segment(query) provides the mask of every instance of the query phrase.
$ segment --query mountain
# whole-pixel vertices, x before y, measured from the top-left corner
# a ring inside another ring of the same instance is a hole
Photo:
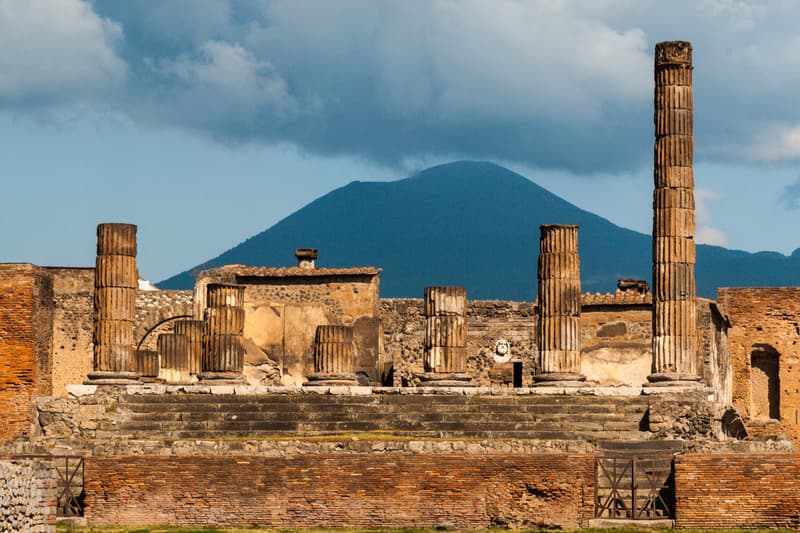
[[[158,283],[164,289],[191,288],[198,271],[227,264],[290,266],[297,264],[292,252],[299,247],[317,248],[321,252],[316,266],[381,266],[381,295],[385,297],[420,297],[427,285],[464,285],[471,299],[535,300],[536,292],[536,271],[540,224],[578,224],[583,291],[613,292],[618,278],[651,279],[651,237],[615,225],[607,220],[575,206],[520,175],[492,163],[462,161],[429,168],[409,178],[393,182],[354,182],[324,195],[268,229],[195,268]],[[698,295],[715,298],[717,287],[800,285],[800,253],[789,257],[773,252],[750,253],[699,244],[697,252],[697,279]]]

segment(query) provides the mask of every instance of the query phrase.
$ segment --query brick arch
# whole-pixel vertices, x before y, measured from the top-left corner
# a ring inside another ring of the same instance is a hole
[[[134,328],[134,340],[137,347],[141,345],[148,335],[169,321],[192,317],[192,302],[191,291],[142,291],[137,294],[136,317]]]
[[[177,315],[166,318],[155,324],[145,332],[137,342],[136,347],[137,350],[144,344],[150,334],[159,329],[163,325],[169,322],[172,322],[184,319],[191,319],[193,315],[189,314],[185,314],[181,315]]]

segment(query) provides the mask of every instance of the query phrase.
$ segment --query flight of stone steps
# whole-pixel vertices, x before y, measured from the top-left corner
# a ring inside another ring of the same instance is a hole
[[[648,439],[649,433],[641,430],[648,408],[648,399],[642,396],[608,397],[576,395],[493,395],[396,394],[341,395],[294,393],[288,394],[244,395],[177,394],[167,395],[130,394],[121,397],[117,408],[124,417],[118,429],[134,438],[151,440],[186,439],[229,439],[283,437],[300,437],[370,432],[410,437],[447,438],[583,440]]]

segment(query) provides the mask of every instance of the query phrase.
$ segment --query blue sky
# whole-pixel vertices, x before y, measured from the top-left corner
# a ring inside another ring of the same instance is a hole
[[[94,257],[94,226],[106,220],[139,224],[139,265],[142,276],[157,281],[219,254],[332,189],[354,180],[397,180],[433,164],[459,159],[491,160],[518,171],[575,204],[632,229],[650,232],[652,177],[652,52],[657,41],[676,39],[693,41],[695,72],[695,169],[698,205],[698,241],[751,251],[772,250],[789,253],[800,245],[794,229],[800,226],[800,28],[800,2],[598,0],[594,1],[431,0],[405,1],[138,0],[134,2],[65,0],[0,0],[0,184],[0,262],[31,262],[48,265],[92,265]]]

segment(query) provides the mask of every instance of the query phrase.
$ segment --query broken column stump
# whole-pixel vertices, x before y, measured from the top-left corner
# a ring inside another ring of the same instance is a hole
[[[578,227],[574,225],[541,225],[540,230],[540,248],[538,262],[538,320],[537,343],[540,361],[540,373],[533,377],[536,386],[581,386],[586,378],[580,372],[580,267],[578,249]]]
[[[188,343],[189,356],[188,369],[189,374],[193,376],[202,372],[202,345],[204,321],[187,319],[177,321],[173,329],[174,333],[186,336]]]
[[[157,348],[160,358],[159,379],[168,384],[187,384],[191,382],[191,377],[189,373],[189,340],[185,335],[172,333],[163,333],[158,336],[157,343]]]
[[[693,165],[692,47],[690,43],[681,41],[657,43],[655,50],[655,75],[654,120],[655,126],[653,224],[653,351],[651,371],[648,381],[650,385],[676,385],[695,384],[701,379],[697,373],[696,346],[695,228]]]
[[[138,274],[136,264],[136,226],[131,224],[115,223],[106,223],[97,225],[97,252],[95,273],[94,316],[94,357],[93,372],[89,373],[87,384],[110,385],[135,383],[139,381],[136,365],[133,333],[134,328],[136,293],[138,286]]]
[[[207,306],[204,316],[202,355],[202,372],[198,375],[199,379],[208,384],[243,383],[244,350],[243,343],[244,319],[244,286],[232,284],[208,284],[207,289]]]
[[[425,373],[417,374],[422,386],[474,386],[472,378],[467,372],[467,360],[466,341],[467,337],[466,316],[466,291],[465,287],[447,286],[425,287],[424,296],[424,311],[426,323],[423,360]]]
[[[328,325],[321,325],[316,328],[314,348],[314,372],[308,376],[308,381],[302,386],[354,386],[358,385],[357,377],[354,372],[355,348],[353,328],[348,326]]]

